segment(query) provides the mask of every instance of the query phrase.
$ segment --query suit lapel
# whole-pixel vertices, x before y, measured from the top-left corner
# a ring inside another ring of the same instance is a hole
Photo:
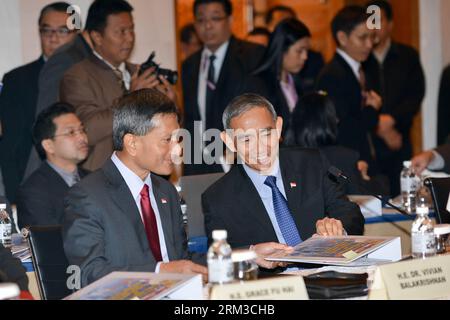
[[[301,159],[296,159],[296,162],[294,163],[291,158],[287,156],[284,152],[280,151],[280,168],[284,186],[289,208],[294,219],[301,236],[303,230],[301,218],[305,216],[305,212],[301,212],[301,205],[304,200],[305,194],[304,190],[307,188],[305,180],[301,178],[301,174],[299,173],[298,169],[301,165],[300,163]]]
[[[251,221],[259,226],[261,234],[272,234],[273,239],[277,238],[267,211],[256,188],[251,180],[246,173],[242,165],[237,165],[232,169],[237,171],[237,178],[234,199],[238,199],[241,207],[246,208],[247,214],[249,221]]]
[[[172,217],[170,208],[171,208],[169,201],[174,199],[170,199],[167,194],[163,192],[159,182],[152,174],[152,184],[153,192],[158,209],[162,227],[164,233],[164,237],[166,246],[168,253],[170,259],[175,256],[175,247],[174,240],[172,236],[174,234],[173,230]]]
[[[131,221],[132,225],[135,227],[139,240],[144,251],[149,250],[151,254],[143,222],[139,210],[125,181],[122,177],[119,171],[111,160],[108,160],[102,169],[110,182],[109,191],[114,203],[119,207],[122,214],[126,215],[126,219]]]

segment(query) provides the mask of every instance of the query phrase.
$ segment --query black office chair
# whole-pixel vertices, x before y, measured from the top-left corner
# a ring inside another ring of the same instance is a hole
[[[69,266],[69,264],[64,252],[62,236],[62,226],[44,226],[42,227],[30,227],[28,237],[30,247],[40,295],[43,300],[59,300],[73,293],[67,286],[67,278],[71,275],[66,273]]]
[[[429,189],[432,196],[433,201],[435,208],[436,219],[438,224],[443,224],[450,223],[450,212],[446,210],[448,199],[449,201],[450,187],[450,178],[428,178],[423,182]]]

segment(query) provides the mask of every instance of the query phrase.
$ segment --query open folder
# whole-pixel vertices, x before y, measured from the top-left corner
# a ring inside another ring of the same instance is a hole
[[[399,237],[376,237],[354,236],[343,236],[339,237],[314,237],[307,240],[296,246],[291,254],[283,255],[276,255],[266,258],[266,260],[273,261],[280,261],[298,263],[306,263],[326,265],[339,265],[348,266],[353,265],[376,264],[379,262],[394,262],[402,259],[401,248],[401,241]]]
[[[189,275],[164,273],[160,274],[152,273],[126,272],[113,272],[64,299],[67,300],[158,300],[162,299],[185,300],[203,300],[202,279],[200,275]]]

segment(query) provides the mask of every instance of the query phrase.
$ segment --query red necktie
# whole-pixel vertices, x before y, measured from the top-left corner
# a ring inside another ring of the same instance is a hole
[[[160,246],[156,217],[151,205],[149,193],[149,187],[146,183],[140,193],[141,197],[141,207],[144,224],[147,236],[152,253],[157,262],[162,261],[162,256]]]

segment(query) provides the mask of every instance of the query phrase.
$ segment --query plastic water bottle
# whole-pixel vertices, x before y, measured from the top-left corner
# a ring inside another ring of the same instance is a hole
[[[228,283],[233,282],[234,278],[234,267],[232,259],[232,250],[230,246],[227,242],[227,230],[214,230],[212,236],[214,241],[211,245],[209,249],[207,254],[207,258],[209,281],[210,284],[224,284]]]
[[[418,196],[417,203],[416,212],[417,216],[412,225],[411,235],[412,245],[412,254],[413,258],[424,258],[434,256],[436,253],[436,241],[434,233],[434,226],[432,221],[429,217],[429,208],[428,203],[426,198],[422,196]]]
[[[11,232],[12,229],[11,222],[8,212],[6,210],[6,204],[0,204],[0,244],[1,244],[5,247],[10,247],[12,243],[12,239]]]
[[[411,167],[411,161],[405,161],[403,164],[404,167],[401,173],[401,178],[400,176],[401,184],[401,189],[402,205],[405,210],[409,213],[413,213],[416,207],[416,195],[420,179],[418,177],[414,172]]]

